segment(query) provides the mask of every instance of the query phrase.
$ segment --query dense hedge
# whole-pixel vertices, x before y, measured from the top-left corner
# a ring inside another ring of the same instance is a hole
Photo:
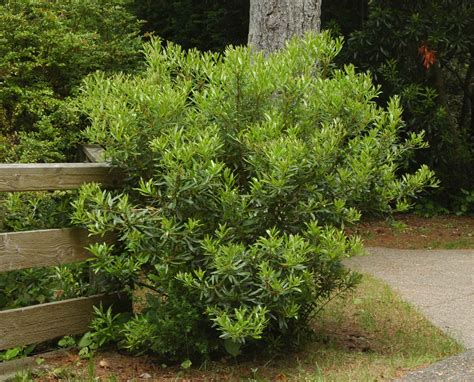
[[[473,97],[474,67],[472,63],[474,39],[473,22],[474,6],[471,0],[433,0],[411,1],[381,0],[339,0],[322,2],[322,28],[329,28],[337,35],[343,35],[346,39],[345,48],[337,60],[338,64],[354,63],[358,70],[370,70],[376,83],[382,86],[378,102],[383,106],[392,95],[399,94],[404,111],[403,117],[407,124],[407,132],[424,130],[430,148],[417,153],[406,165],[411,169],[424,162],[434,169],[442,181],[441,188],[430,197],[456,212],[474,211],[474,172],[474,138]],[[177,0],[173,1],[136,1],[140,16],[148,21],[144,29],[189,48],[194,47],[205,50],[222,51],[226,44],[245,44],[248,31],[249,1],[207,1]],[[423,65],[424,61],[432,52],[434,61],[428,68]]]

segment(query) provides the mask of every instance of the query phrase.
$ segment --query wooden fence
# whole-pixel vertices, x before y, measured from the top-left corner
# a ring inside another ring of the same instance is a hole
[[[0,311],[0,350],[54,339],[66,335],[81,334],[88,330],[93,311],[93,306],[101,303],[105,307],[113,305],[116,311],[126,311],[130,309],[130,304],[127,298],[119,293],[106,294],[77,298],[14,309]],[[87,259],[89,253],[84,249],[87,245],[97,240],[88,236],[88,231],[78,228],[70,229],[53,229],[4,233],[0,233],[0,272],[36,267],[45,267],[72,263]],[[58,190],[67,190],[76,189],[86,182],[96,182],[108,186],[117,186],[121,180],[120,172],[106,163],[62,163],[58,164],[0,164],[0,191],[7,192]],[[89,160],[96,161],[100,158],[100,148],[92,146],[84,146],[84,153]],[[107,241],[114,240],[108,236]]]

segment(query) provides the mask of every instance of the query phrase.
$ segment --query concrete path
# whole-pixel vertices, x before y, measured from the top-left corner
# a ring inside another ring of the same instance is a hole
[[[393,288],[398,291],[403,298],[413,304],[434,324],[470,349],[474,349],[474,250],[409,250],[378,248],[366,248],[370,255],[351,258],[345,263],[350,267],[359,271],[371,274],[383,280]]]
[[[448,381],[453,382],[470,382],[474,381],[474,350],[470,350],[460,355],[448,358],[429,367],[409,373],[403,378],[397,381],[402,382],[444,382]]]

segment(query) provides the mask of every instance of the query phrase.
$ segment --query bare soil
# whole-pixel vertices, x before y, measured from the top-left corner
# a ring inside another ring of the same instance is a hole
[[[168,382],[211,382],[253,380],[256,371],[262,372],[262,363],[257,361],[249,362],[242,361],[238,363],[229,357],[225,357],[217,362],[213,362],[188,369],[183,369],[179,365],[171,366],[159,363],[157,359],[151,356],[133,356],[129,354],[121,354],[116,351],[102,351],[96,354],[94,358],[90,360],[80,358],[77,351],[73,350],[65,355],[47,359],[47,372],[39,372],[33,380],[42,382],[63,381],[96,381],[111,382],[115,381],[126,382],[151,381]],[[278,362],[269,361],[265,366],[265,376],[274,381],[289,381],[288,376],[282,373]]]

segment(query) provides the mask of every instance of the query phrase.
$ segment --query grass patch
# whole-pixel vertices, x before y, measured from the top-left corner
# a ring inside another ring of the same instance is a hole
[[[447,242],[441,242],[436,240],[431,243],[430,242],[429,248],[432,249],[473,249],[474,247],[474,237],[471,237],[467,238],[462,238],[458,240],[454,240]]]
[[[323,381],[368,381],[394,378],[409,370],[432,363],[450,355],[457,354],[463,350],[462,346],[435,327],[409,304],[401,300],[387,285],[375,278],[364,275],[363,282],[355,292],[344,299],[332,302],[321,316],[315,327],[317,332],[327,334],[327,345],[320,349],[309,349],[307,361],[317,366],[317,371],[307,370],[305,374],[294,375],[295,380],[313,380],[310,378],[320,375]]]
[[[61,371],[62,380],[79,381],[97,380],[104,381],[125,380],[138,381],[141,374],[146,373],[150,375],[157,381],[179,381],[184,380],[219,381],[361,381],[390,380],[400,376],[406,372],[461,352],[464,348],[436,328],[411,306],[403,301],[385,283],[366,275],[358,289],[344,298],[331,302],[320,316],[315,319],[314,326],[315,335],[300,351],[277,359],[258,359],[237,363],[229,358],[222,361],[187,370],[170,367],[162,367],[151,358],[140,358],[121,355],[114,353],[98,353],[92,362],[68,356],[51,365],[51,372],[44,372],[40,375],[31,375],[31,380],[54,380],[52,373]],[[104,370],[99,364],[105,360],[110,367]],[[20,381],[30,380],[23,375]]]

